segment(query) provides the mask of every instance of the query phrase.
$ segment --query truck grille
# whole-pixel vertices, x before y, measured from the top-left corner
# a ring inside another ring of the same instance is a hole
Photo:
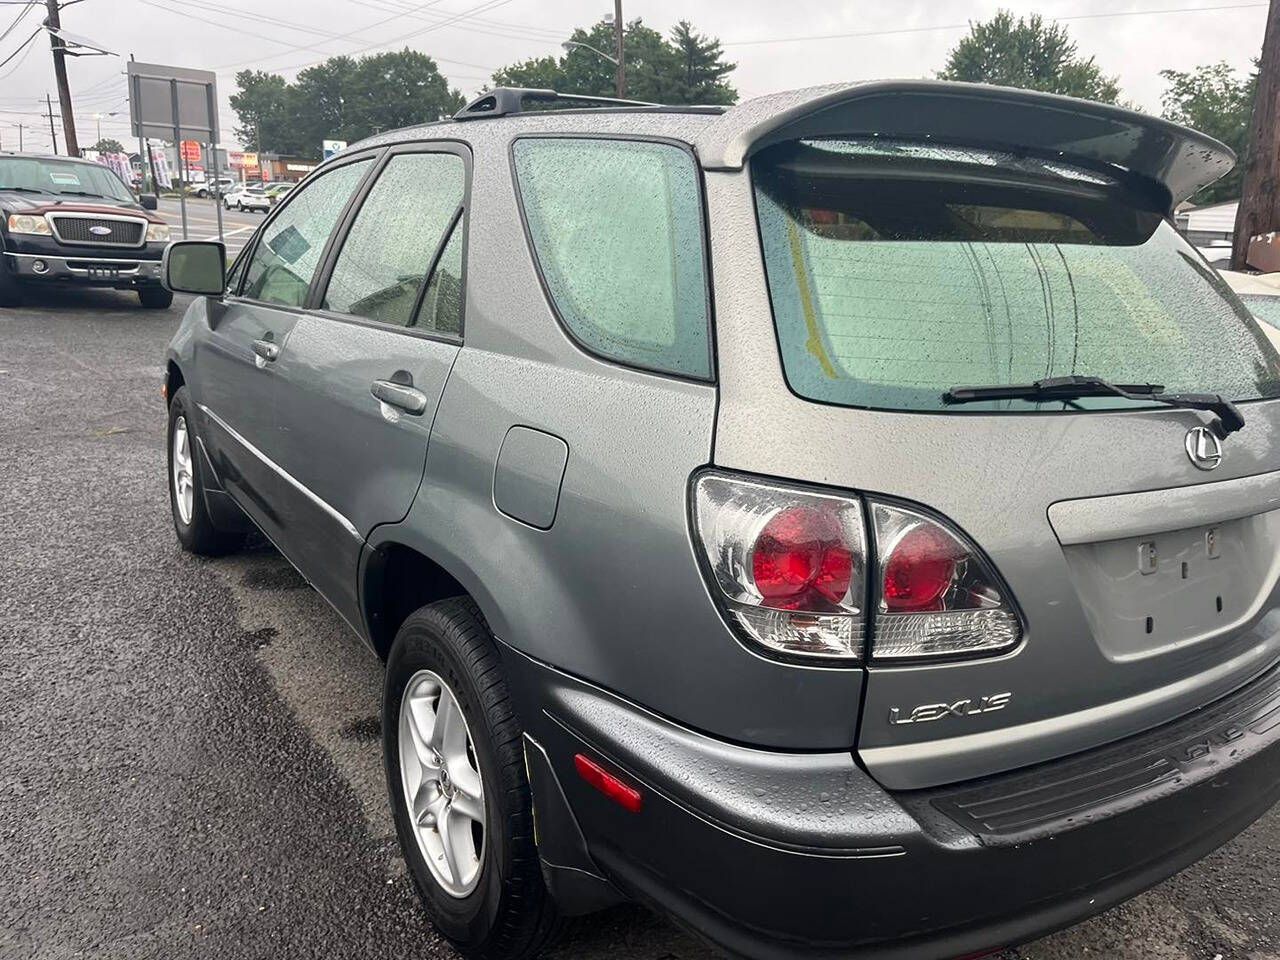
[[[137,246],[142,243],[145,223],[137,220],[120,220],[101,218],[61,216],[53,215],[50,220],[57,236],[62,242],[88,245]]]

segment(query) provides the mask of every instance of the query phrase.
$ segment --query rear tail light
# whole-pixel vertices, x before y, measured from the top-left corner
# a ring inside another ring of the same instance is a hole
[[[868,645],[872,659],[914,658],[996,653],[1015,646],[1021,635],[1020,620],[996,574],[973,545],[940,521],[904,507],[846,497],[712,473],[699,476],[694,487],[694,522],[717,596],[737,631],[771,651],[797,657],[861,661],[866,646],[868,594],[875,606]],[[867,544],[867,520],[874,526],[876,551]]]
[[[874,503],[870,506],[876,537],[879,595],[870,652],[873,658],[909,658],[997,652],[1015,646],[1021,635],[1020,621],[995,573],[974,547],[939,521],[901,506]]]
[[[723,605],[740,630],[757,643],[780,653],[809,657],[859,659],[863,650],[865,579],[865,544],[862,508],[858,500],[785,488],[769,484],[706,473],[696,480],[694,499],[698,534]]]

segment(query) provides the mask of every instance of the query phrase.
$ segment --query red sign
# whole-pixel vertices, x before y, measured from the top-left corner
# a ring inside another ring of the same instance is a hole
[[[182,142],[181,147],[183,160],[188,164],[200,164],[202,157],[201,145],[197,142],[188,140]]]

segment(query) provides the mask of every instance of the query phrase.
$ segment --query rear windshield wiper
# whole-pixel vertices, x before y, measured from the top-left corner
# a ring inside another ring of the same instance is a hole
[[[1245,422],[1243,416],[1233,402],[1219,395],[1165,393],[1163,384],[1114,384],[1101,378],[1089,376],[1067,376],[1037,380],[1028,384],[953,387],[942,395],[943,402],[948,405],[993,400],[1068,401],[1085,397],[1113,395],[1133,400],[1154,402],[1174,407],[1210,411],[1217,417],[1210,427],[1221,439],[1242,428]]]

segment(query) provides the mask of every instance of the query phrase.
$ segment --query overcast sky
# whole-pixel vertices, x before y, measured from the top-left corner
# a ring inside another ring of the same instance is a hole
[[[624,19],[638,18],[665,32],[681,17],[724,42],[728,58],[739,65],[732,78],[743,99],[778,90],[840,80],[932,76],[972,19],[986,19],[1000,6],[1064,20],[1083,53],[1095,55],[1104,72],[1119,75],[1122,96],[1158,113],[1163,84],[1158,71],[1226,60],[1243,71],[1260,51],[1267,4],[1248,0],[1047,0],[1038,4],[976,0],[898,0],[878,3],[823,0],[624,0]],[[99,113],[102,135],[128,140],[124,60],[132,53],[138,60],[218,70],[224,142],[232,145],[235,118],[228,104],[236,70],[251,66],[293,76],[298,69],[331,55],[413,47],[436,58],[443,72],[466,95],[478,90],[495,68],[523,58],[559,53],[559,42],[573,27],[592,24],[612,8],[608,0],[243,0],[80,0],[62,11],[63,28],[122,55],[70,60],[69,75],[82,146],[95,141]],[[47,119],[41,118],[46,90],[57,100],[47,39],[41,36],[0,70],[0,145],[16,149],[20,122],[27,149],[47,150],[51,146]],[[40,25],[42,1],[0,43],[0,62]],[[0,34],[25,7],[10,0],[0,0]],[[1146,14],[1115,16],[1121,10]]]

